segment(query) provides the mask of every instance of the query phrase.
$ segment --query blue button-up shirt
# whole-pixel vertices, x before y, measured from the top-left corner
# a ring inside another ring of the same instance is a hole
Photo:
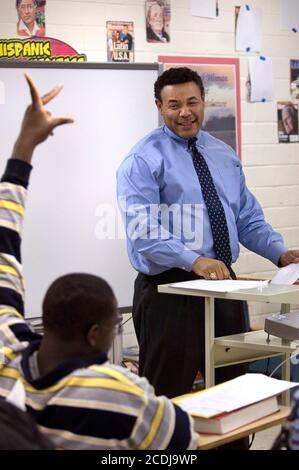
[[[118,201],[126,227],[128,255],[131,263],[137,271],[152,275],[157,274],[174,267],[191,271],[192,264],[200,256],[215,258],[211,228],[209,218],[193,163],[192,156],[188,148],[188,141],[176,135],[166,126],[162,126],[146,136],[134,146],[120,166],[117,173]],[[245,179],[240,160],[230,146],[201,130],[197,136],[197,146],[207,163],[224,209],[227,221],[233,262],[237,260],[239,253],[239,242],[247,248],[277,264],[282,253],[287,251],[282,238],[265,220],[261,206],[246,186]]]

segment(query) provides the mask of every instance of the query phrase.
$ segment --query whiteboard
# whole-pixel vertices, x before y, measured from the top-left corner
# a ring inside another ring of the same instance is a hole
[[[64,126],[55,130],[53,136],[35,150],[29,195],[23,233],[23,259],[26,288],[26,316],[31,317],[40,316],[42,300],[49,284],[59,276],[71,272],[87,272],[101,276],[110,283],[123,310],[132,305],[133,285],[136,275],[127,258],[125,234],[116,201],[116,169],[134,144],[158,125],[158,115],[154,102],[153,86],[158,74],[158,66],[154,64],[66,64],[34,63],[29,65],[1,63],[0,68],[0,85],[2,97],[0,104],[1,121],[0,132],[0,169],[2,173],[19,129],[25,107],[29,102],[29,91],[23,75],[26,70],[30,73],[43,94],[57,84],[64,83],[64,88],[61,93],[47,108],[53,114],[74,116],[75,124]]]

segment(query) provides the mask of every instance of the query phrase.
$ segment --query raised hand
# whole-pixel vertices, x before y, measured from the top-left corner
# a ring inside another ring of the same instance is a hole
[[[29,163],[31,162],[33,152],[36,146],[48,138],[49,135],[53,135],[53,130],[57,127],[64,124],[72,123],[75,121],[71,118],[66,116],[53,116],[45,109],[45,105],[49,103],[52,99],[58,95],[63,87],[63,85],[59,85],[53,88],[52,90],[41,97],[37,88],[33,80],[29,74],[25,74],[25,77],[29,86],[32,102],[25,112],[20,132],[15,144],[12,156],[12,158],[24,160]]]

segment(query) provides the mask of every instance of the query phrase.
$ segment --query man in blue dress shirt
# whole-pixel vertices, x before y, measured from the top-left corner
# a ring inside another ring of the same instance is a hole
[[[118,192],[119,204],[126,224],[128,255],[133,266],[139,273],[136,279],[133,304],[133,320],[140,348],[140,374],[146,376],[155,387],[157,394],[164,394],[170,397],[189,392],[198,370],[204,371],[204,302],[201,298],[161,294],[156,293],[158,284],[203,278],[221,280],[236,276],[230,266],[216,256],[210,217],[193,160],[189,140],[195,138],[197,150],[206,162],[224,211],[229,241],[231,265],[239,256],[239,244],[272,261],[276,265],[283,266],[299,261],[299,250],[287,250],[282,238],[265,220],[261,206],[246,186],[244,175],[240,161],[232,148],[201,129],[204,116],[204,89],[201,79],[197,73],[185,67],[168,69],[155,82],[155,98],[158,109],[164,119],[165,124],[147,135],[133,147],[118,170]],[[243,302],[216,300],[215,311],[215,330],[216,336],[238,333],[248,329]],[[243,364],[223,369],[215,380],[222,381],[244,372]]]

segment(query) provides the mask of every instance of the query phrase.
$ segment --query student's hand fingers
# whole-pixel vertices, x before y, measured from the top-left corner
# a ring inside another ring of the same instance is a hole
[[[61,84],[56,86],[51,90],[51,91],[42,96],[41,101],[43,105],[45,105],[49,103],[53,98],[59,94],[63,87],[63,85]]]
[[[61,116],[57,117],[53,117],[52,120],[52,129],[53,129],[61,125],[68,124],[70,124],[74,122],[74,119],[70,117],[64,116]]]
[[[40,106],[42,102],[37,88],[31,76],[27,73],[25,73],[25,77],[28,84],[31,96],[32,102],[32,107],[35,108],[38,106]]]

